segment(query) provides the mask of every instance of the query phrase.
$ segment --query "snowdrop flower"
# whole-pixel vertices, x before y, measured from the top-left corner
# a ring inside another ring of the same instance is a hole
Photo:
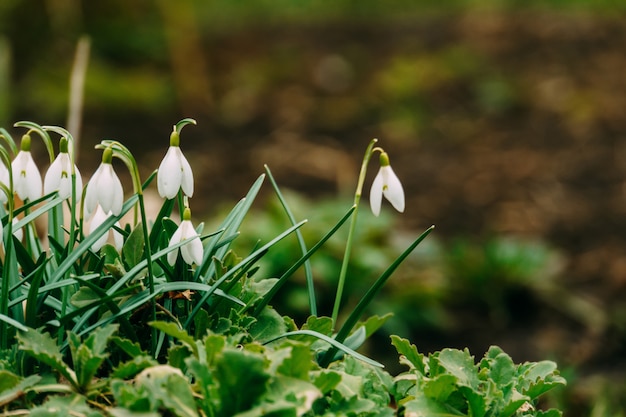
[[[91,248],[94,252],[100,250],[112,235],[115,248],[119,251],[123,246],[123,235],[113,228],[111,228],[108,232],[104,233],[97,241],[92,244]],[[96,209],[89,226],[89,234],[92,234],[111,214],[111,212],[106,213],[100,205],[97,205]],[[121,228],[119,221],[114,225]]]
[[[171,247],[176,244],[183,241],[189,241],[177,249],[169,252],[167,255],[167,260],[169,264],[173,266],[175,263],[179,250],[185,262],[190,265],[194,263],[201,264],[203,257],[203,247],[198,234],[195,230],[191,221],[191,211],[187,206],[183,213],[183,220],[171,238],[168,247]]]
[[[5,163],[0,162],[0,183],[4,184],[7,188],[10,188],[10,181],[9,172],[8,168],[3,164]],[[0,203],[4,204],[8,202],[8,196],[4,191],[0,190]]]
[[[102,162],[87,184],[85,195],[85,204],[86,218],[95,211],[97,206],[100,205],[104,212],[110,212],[116,216],[121,212],[123,201],[123,190],[121,182],[114,170],[112,164],[112,149],[106,148],[103,153]]]
[[[389,164],[389,158],[386,152],[382,151],[380,155],[380,168],[373,182],[370,193],[370,203],[373,214],[377,217],[380,213],[383,195],[388,200],[397,211],[403,212],[405,207],[405,201],[403,188],[401,183]]]
[[[194,183],[193,174],[189,163],[180,149],[179,144],[180,140],[178,131],[173,131],[170,137],[170,146],[166,154],[159,167],[157,174],[157,186],[159,195],[163,198],[173,199],[181,188],[184,194],[189,197],[192,197],[194,189]]]
[[[32,201],[42,197],[42,180],[41,175],[32,157],[30,150],[30,146],[31,140],[30,136],[27,134],[22,137],[21,148],[12,164],[13,178],[14,189],[20,199],[24,200],[28,199]]]
[[[45,176],[43,186],[44,194],[48,194],[54,191],[58,191],[59,195],[62,199],[67,199],[71,196],[72,190],[72,182],[71,178],[72,170],[70,157],[68,151],[68,143],[67,138],[62,138],[59,145],[60,151],[56,158],[48,169]],[[79,199],[82,191],[82,180],[78,168],[74,165],[75,174],[76,178],[75,183],[75,188],[77,196],[77,200]]]

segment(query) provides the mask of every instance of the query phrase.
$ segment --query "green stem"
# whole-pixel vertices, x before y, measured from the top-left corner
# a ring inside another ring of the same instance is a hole
[[[354,201],[354,213],[351,220],[347,241],[340,273],[332,315],[333,325],[336,326],[344,287],[351,253],[358,215],[358,210],[367,171],[367,166],[373,152],[373,148],[377,141],[377,139],[372,139],[366,150],[363,160],[358,180]]]

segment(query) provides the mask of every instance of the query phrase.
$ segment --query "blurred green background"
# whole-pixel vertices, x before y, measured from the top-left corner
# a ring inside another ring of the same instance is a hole
[[[101,157],[91,149],[102,139],[118,139],[134,151],[145,176],[155,168],[167,149],[171,125],[185,116],[197,119],[199,126],[186,128],[181,144],[194,169],[198,189],[191,203],[195,216],[210,223],[242,196],[267,163],[291,202],[298,217],[311,219],[303,231],[310,245],[323,235],[349,207],[362,154],[371,137],[379,137],[406,189],[408,210],[401,217],[386,206],[380,219],[363,213],[346,296],[347,309],[413,237],[433,223],[437,228],[390,282],[371,313],[396,313],[369,348],[375,357],[390,352],[388,333],[411,338],[421,351],[467,346],[479,357],[492,343],[502,346],[516,361],[556,359],[571,384],[551,399],[570,416],[623,416],[626,409],[626,85],[626,2],[603,0],[362,1],[228,0],[109,0],[1,0],[0,5],[0,125],[10,129],[15,120],[67,126],[70,76],[80,38],[88,53],[81,126],[72,131],[80,139],[79,166],[88,176]],[[242,233],[241,251],[280,232],[288,223],[268,188]],[[321,312],[329,315],[343,248],[338,238],[313,260]],[[303,318],[307,311],[301,276],[281,294],[280,312]],[[298,256],[291,241],[269,254],[262,274],[277,275]]]

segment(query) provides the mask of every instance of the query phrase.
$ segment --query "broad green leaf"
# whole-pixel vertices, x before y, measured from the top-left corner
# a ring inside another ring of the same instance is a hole
[[[99,296],[91,287],[81,286],[78,291],[77,291],[70,297],[70,301],[72,305],[79,308],[87,306],[101,299]]]
[[[42,378],[38,375],[32,375],[22,379],[16,375],[4,370],[0,371],[0,407],[4,407],[6,405],[19,398],[23,395],[25,390],[39,383]]]
[[[366,332],[366,338],[368,338],[374,334],[378,330],[391,318],[393,317],[393,313],[388,313],[382,316],[374,315],[368,318],[362,325]]]
[[[441,403],[445,403],[449,396],[458,389],[456,384],[457,380],[455,376],[448,374],[442,374],[430,379],[424,380],[423,391],[424,395],[429,398],[437,401]]]
[[[425,360],[424,355],[419,353],[415,345],[411,344],[409,340],[400,337],[396,335],[392,335],[391,338],[392,343],[401,357],[400,362],[419,372],[423,375],[426,373],[425,366]],[[403,360],[404,357],[406,361]]]
[[[419,396],[403,403],[402,407],[405,417],[457,417],[465,415],[457,411],[449,408],[432,399],[423,396]]]
[[[150,326],[155,328],[172,337],[176,338],[190,348],[196,357],[198,354],[197,347],[196,347],[194,338],[188,334],[185,330],[181,329],[177,324],[170,322],[157,321],[148,323]]]
[[[334,390],[341,381],[342,379],[341,373],[331,370],[321,370],[321,371],[314,373],[313,382],[320,390],[324,394],[326,394],[332,390]]]
[[[88,406],[84,397],[78,395],[62,396],[55,395],[50,397],[40,406],[33,408],[28,416],[35,417],[66,417],[74,415],[77,415],[89,417],[98,417],[103,416],[98,410]]]
[[[112,378],[116,378],[125,379],[131,378],[135,376],[145,369],[158,365],[158,362],[153,358],[144,354],[140,354],[142,355],[135,356],[129,361],[123,363],[117,366],[113,371],[111,375]]]
[[[565,379],[558,374],[557,365],[551,361],[542,361],[521,365],[520,370],[524,372],[521,376],[523,379],[520,385],[520,391],[531,398],[534,399],[553,388],[557,386],[561,386],[566,384]]]
[[[193,397],[193,393],[190,386],[189,381],[180,375],[175,374],[171,374],[162,382],[162,386],[166,394],[160,398],[163,403],[163,406],[172,413],[180,417],[197,417],[198,415],[195,401]]]
[[[283,375],[304,380],[308,380],[308,374],[314,364],[311,351],[307,345],[293,342],[290,346],[285,349],[289,351],[289,355],[280,365],[277,370],[277,372]]]
[[[122,249],[123,254],[125,263],[131,268],[139,263],[142,259],[143,254],[144,250],[144,241],[143,226],[141,222],[135,226],[130,234],[126,240]]]
[[[256,318],[257,320],[251,327],[249,330],[250,335],[256,340],[262,342],[275,338],[286,332],[286,326],[282,317],[272,307],[265,307]]]
[[[270,377],[266,370],[266,361],[263,356],[251,353],[244,350],[229,350],[224,351],[216,364],[215,372],[215,378],[219,383],[218,393],[221,400],[221,415],[226,416],[233,416],[238,413],[249,409],[252,405],[267,389],[267,383]]]
[[[327,336],[331,336],[333,329],[333,323],[332,318],[326,317],[308,316],[306,323],[302,327],[303,331],[305,329],[314,331],[323,334]]]
[[[511,384],[513,384],[516,370],[516,366],[509,355],[505,353],[499,348],[495,347],[491,347],[481,362],[481,368],[486,369],[490,378],[501,388]]]
[[[110,341],[112,342],[119,348],[132,358],[137,356],[146,355],[148,354],[143,350],[138,342],[134,342],[128,339],[115,336],[111,336]]]
[[[473,356],[472,357],[467,349],[462,351],[457,349],[451,349],[447,348],[430,357],[431,369],[431,375],[435,366],[433,366],[433,360],[448,373],[455,376],[458,380],[458,384],[470,387],[474,389],[478,389],[480,382],[478,378],[477,371]]]
[[[36,359],[49,366],[61,374],[75,386],[77,383],[76,375],[72,369],[66,364],[63,361],[62,355],[56,342],[49,334],[45,334],[33,329],[28,329],[27,331],[18,333],[17,338],[19,345],[19,349],[25,351]]]

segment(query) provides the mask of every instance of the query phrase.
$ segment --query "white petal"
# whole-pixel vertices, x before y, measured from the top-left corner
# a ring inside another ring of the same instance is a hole
[[[100,205],[98,205],[92,218],[89,227],[89,236],[106,220],[107,216],[103,210]],[[108,230],[100,236],[92,245],[91,248],[94,251],[99,251],[106,242],[108,238]]]
[[[14,190],[22,200],[31,199],[29,200],[34,200],[42,196],[42,182],[41,175],[36,165],[33,160],[30,152],[26,151],[20,151],[13,162],[12,165],[14,185]]]
[[[383,181],[382,168],[377,174],[372,184],[370,191],[370,204],[372,212],[375,216],[379,216],[381,208],[383,191]]]
[[[98,204],[98,190],[100,185],[99,180],[102,174],[104,164],[100,164],[99,166],[90,179],[87,185],[85,194],[84,205],[86,217],[89,217],[91,213],[93,213],[96,208]]]
[[[61,158],[61,153],[57,157],[49,167],[44,178],[43,188],[44,194],[48,194],[54,191],[59,191],[60,187],[63,169],[63,164]]]
[[[118,251],[122,250],[124,241],[123,240],[123,235],[115,229],[113,227],[110,232],[113,236],[114,245],[115,247]],[[115,225],[116,226],[120,228],[121,228],[120,222],[116,222]]]
[[[177,229],[170,239],[168,247],[170,247],[180,242],[181,241],[182,233],[182,223]],[[179,248],[178,248],[167,253],[167,260],[169,264],[173,266],[175,264],[177,255],[179,251]]]
[[[200,239],[197,235],[189,239],[188,243],[181,247],[181,254],[185,262],[190,265],[194,263],[199,266],[202,262],[203,256],[203,247]]]
[[[181,158],[182,154],[179,147],[175,146],[170,146],[157,171],[157,186],[159,194],[162,198],[173,199],[176,195],[181,186],[181,182],[183,177],[183,168],[181,164]]]
[[[380,168],[385,170],[386,183],[383,187],[383,194],[396,210],[402,213],[405,207],[405,200],[404,193],[402,185],[400,181],[390,166]]]
[[[191,198],[193,196],[194,188],[194,182],[193,173],[190,165],[188,161],[185,157],[181,151],[180,155],[181,161],[180,159],[182,170],[182,177],[181,186],[184,194]]]

